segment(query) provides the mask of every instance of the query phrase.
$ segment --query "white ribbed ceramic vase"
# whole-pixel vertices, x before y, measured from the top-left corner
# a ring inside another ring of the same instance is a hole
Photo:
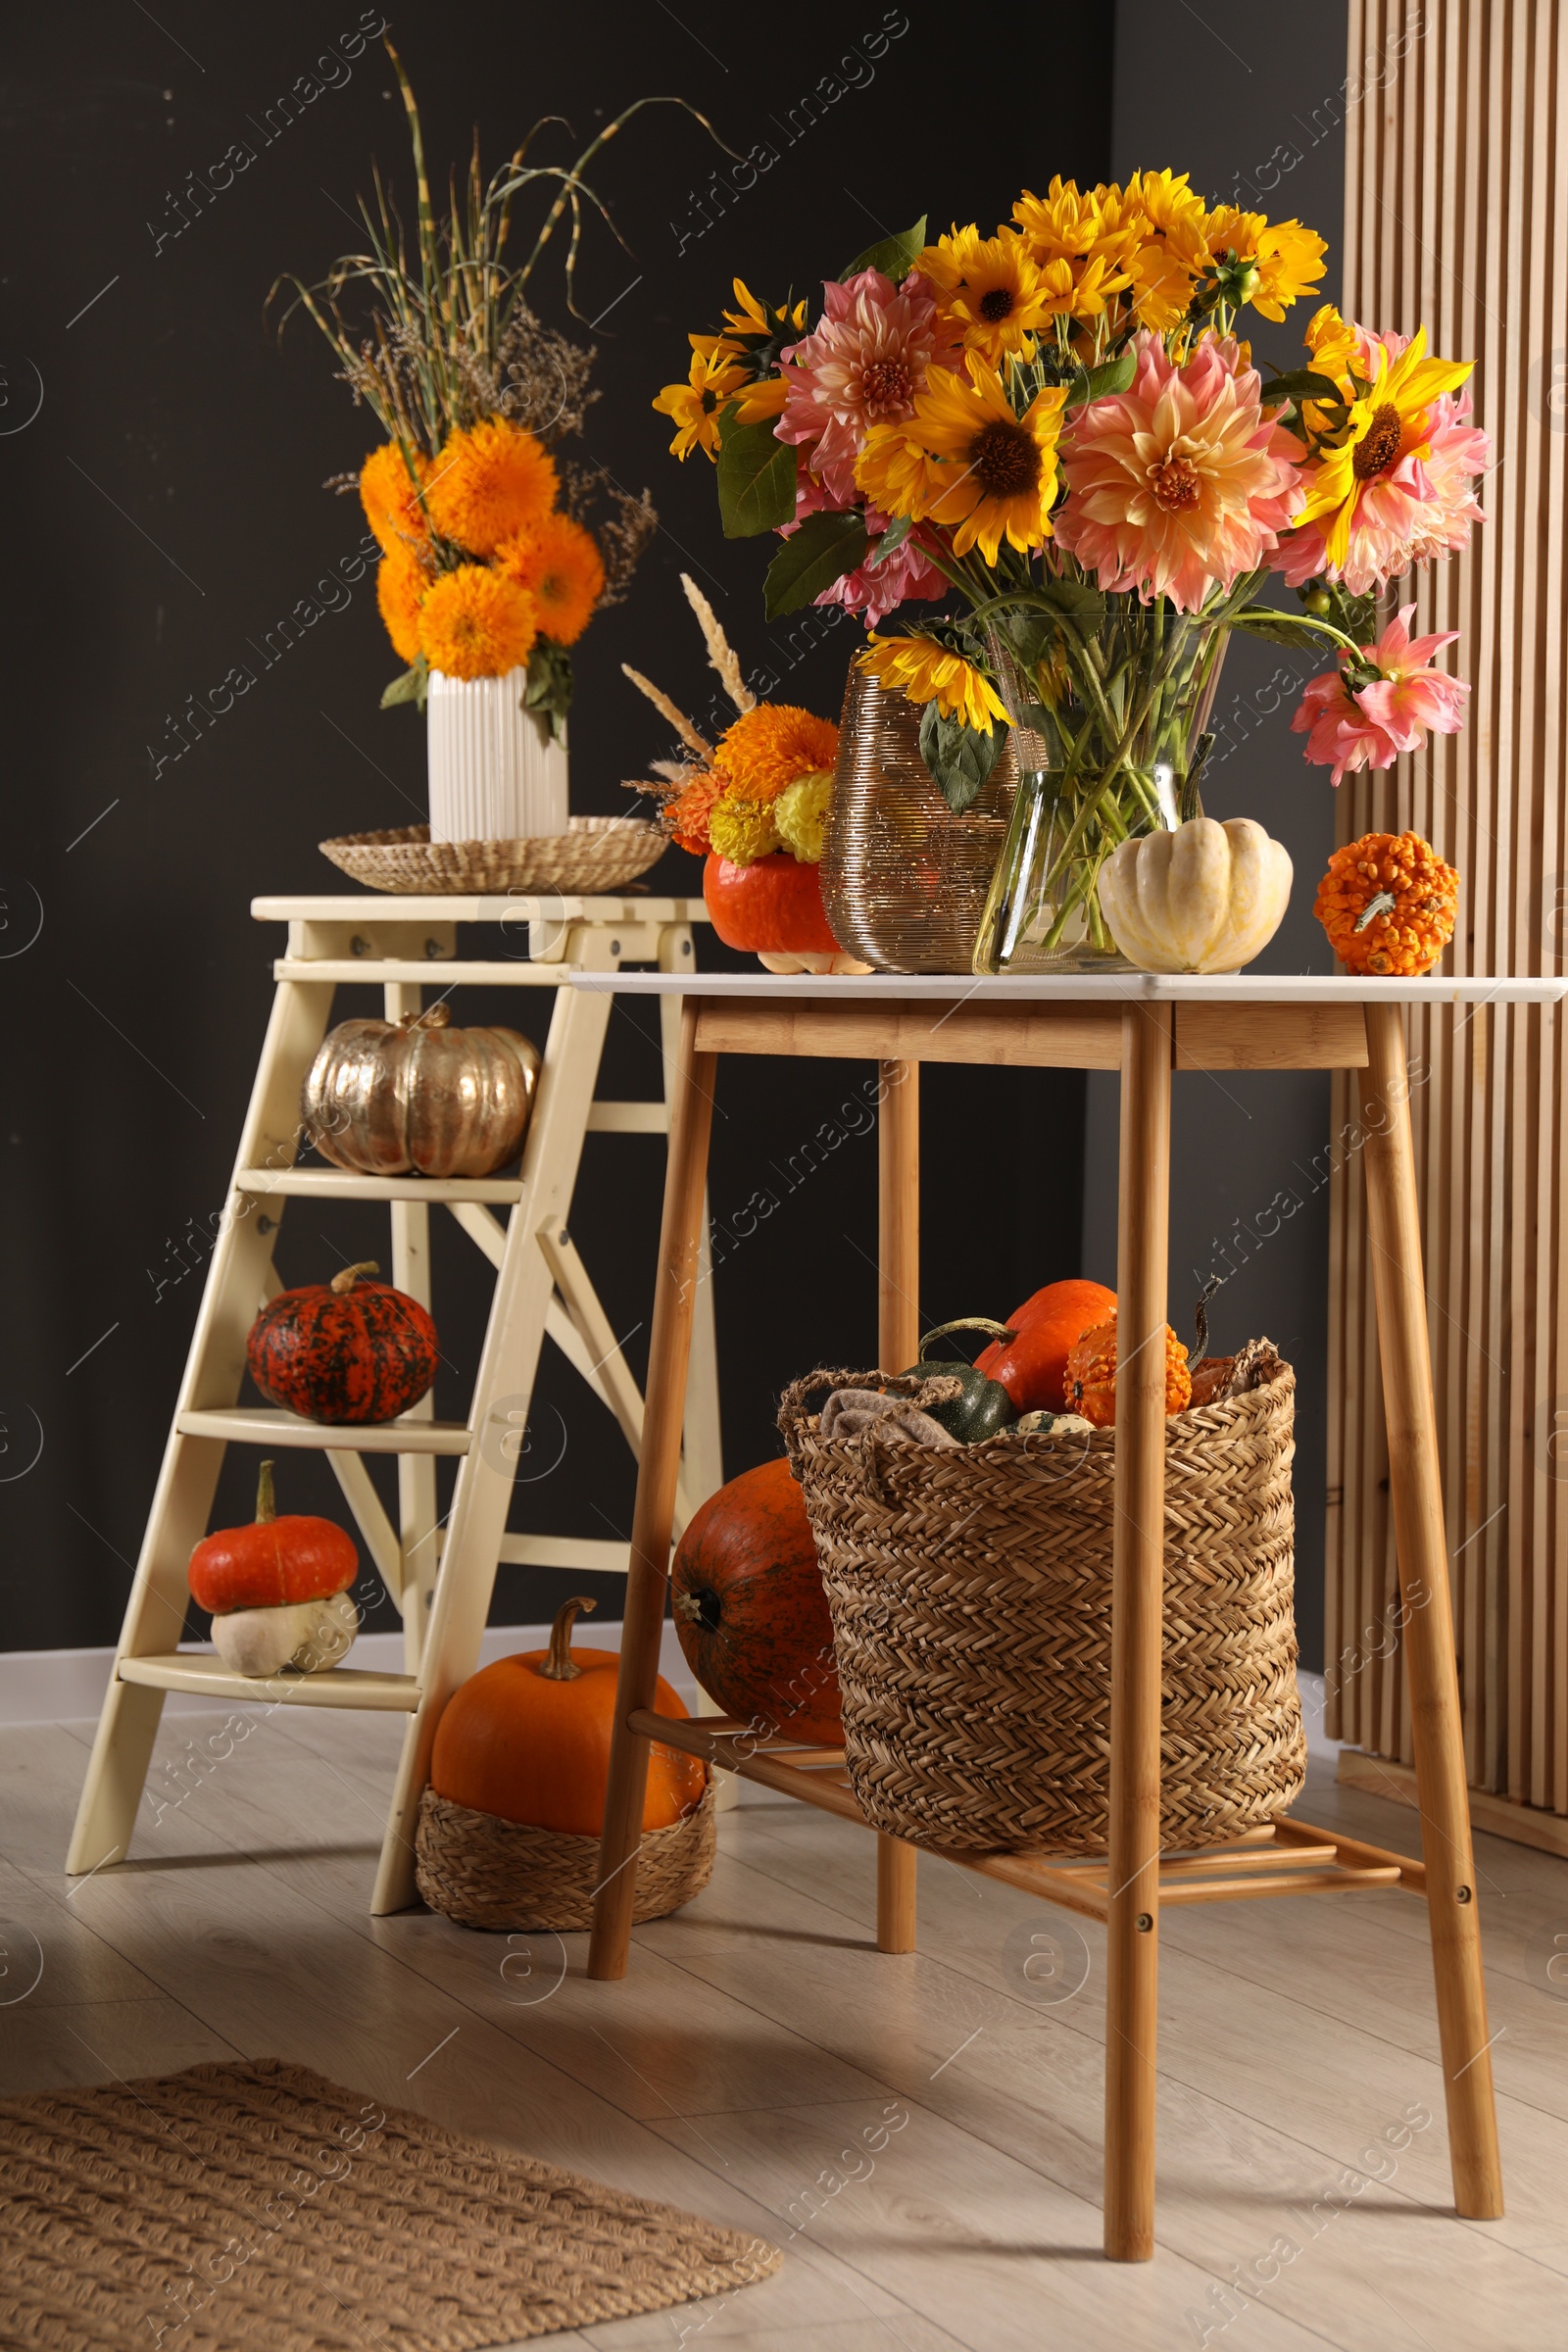
[[[567,756],[562,743],[542,741],[540,727],[522,705],[527,670],[520,665],[506,676],[462,680],[432,670],[428,684],[427,719],[430,836],[432,842],[494,841],[541,838],[564,834],[568,826]]]

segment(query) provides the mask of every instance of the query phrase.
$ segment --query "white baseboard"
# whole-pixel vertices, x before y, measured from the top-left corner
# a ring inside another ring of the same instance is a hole
[[[115,1651],[108,1647],[0,1652],[0,1726],[97,1719],[108,1687]],[[481,1647],[482,1665],[514,1652],[545,1647],[550,1634],[547,1626],[488,1627]],[[387,1672],[401,1672],[403,1665],[402,1635],[396,1632],[362,1634],[353,1647],[352,1664]],[[671,1625],[664,1625],[661,1666],[664,1678],[693,1711],[698,1694]],[[616,1622],[602,1626],[579,1620],[576,1642],[583,1647],[618,1648],[620,1628]],[[198,1695],[169,1693],[165,1709],[174,1714],[211,1713],[224,1702]]]

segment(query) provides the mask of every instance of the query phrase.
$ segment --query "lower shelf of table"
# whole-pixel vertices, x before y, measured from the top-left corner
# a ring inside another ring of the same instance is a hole
[[[1293,1818],[1284,1818],[1224,1844],[1161,1858],[1158,1901],[1164,1906],[1398,1886],[1425,1896],[1425,1867],[1417,1861]],[[642,1709],[629,1718],[634,1731],[706,1759],[722,1769],[868,1829],[874,1828],[861,1811],[850,1786],[842,1748],[806,1747],[776,1739],[759,1739],[751,1727],[733,1718],[675,1719]],[[1070,1857],[943,1849],[944,1859],[1095,1919],[1107,1918],[1111,1894],[1105,1856]]]

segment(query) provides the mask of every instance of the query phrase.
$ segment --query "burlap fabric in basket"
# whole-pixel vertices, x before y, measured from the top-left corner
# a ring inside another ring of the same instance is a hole
[[[498,1930],[586,1930],[592,1926],[594,1893],[599,1884],[600,1838],[537,1829],[456,1804],[427,1788],[421,1800],[416,1833],[416,1884],[427,1905],[466,1926]],[[710,1879],[716,1846],[716,1792],[711,1773],[703,1800],[679,1821],[645,1836],[636,1862],[635,1925],[664,1916],[699,1894]]]
[[[929,1384],[877,1374],[821,1371],[786,1392],[779,1419],[811,1521],[833,1622],[850,1782],[862,1811],[878,1829],[932,1847],[1103,1852],[1107,1837],[1114,1430],[1048,1440],[1006,1435],[949,1450],[868,1431],[825,1443],[805,1400],[817,1388],[873,1383],[919,1397]],[[1223,1841],[1283,1812],[1305,1777],[1293,1609],[1293,1372],[1263,1341],[1236,1359],[1240,1391],[1167,1421],[1161,1847],[1190,1849]]]

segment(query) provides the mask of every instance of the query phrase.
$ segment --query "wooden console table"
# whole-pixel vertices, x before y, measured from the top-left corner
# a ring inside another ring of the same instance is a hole
[[[918,1063],[936,1061],[1119,1070],[1121,1085],[1118,1300],[1121,1346],[1115,1475],[1109,1853],[1102,1860],[955,1852],[949,1859],[1106,1923],[1107,1956],[1104,2250],[1114,2260],[1153,2254],[1156,1988],[1160,1906],[1400,1885],[1428,1901],[1456,2212],[1467,2219],[1498,2218],[1502,2203],[1430,1366],[1401,1004],[1455,1004],[1473,1017],[1490,1002],[1551,1002],[1568,991],[1560,980],[1278,978],[851,978],[580,973],[574,988],[684,997],[612,1768],[589,1974],[614,1980],[626,1971],[648,1748],[653,1737],[864,1827],[837,1751],[759,1739],[733,1718],[675,1724],[652,1711],[664,1605],[716,1061],[721,1053],[877,1059],[886,1081],[880,1127],[880,1363],[894,1368],[915,1359],[918,1344]],[[1200,1855],[1161,1855],[1159,1834],[1164,1452],[1163,1426],[1171,1071],[1181,1069],[1358,1069],[1375,1292],[1420,1794],[1422,1864],[1294,1819]],[[915,1850],[878,1834],[878,1947],[913,1948]]]

